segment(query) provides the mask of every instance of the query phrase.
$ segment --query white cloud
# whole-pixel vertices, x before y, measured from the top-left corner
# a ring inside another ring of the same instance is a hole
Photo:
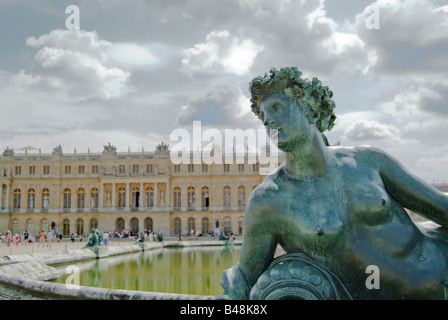
[[[233,37],[227,30],[222,31],[213,31],[207,35],[205,43],[197,44],[185,51],[186,58],[182,60],[182,64],[181,71],[191,76],[195,73],[218,73],[223,72],[238,75],[243,75],[247,73],[252,65],[257,54],[263,50],[263,46],[255,44],[252,40]]]
[[[257,118],[250,112],[250,101],[245,97],[240,89],[234,85],[221,83],[209,86],[200,93],[191,97],[187,103],[180,108],[176,124],[182,126],[190,126],[192,121],[199,120],[205,125],[210,125],[221,128],[230,127],[242,127],[246,128],[251,126],[259,124]]]
[[[131,43],[113,43],[100,39],[95,31],[73,30],[59,30],[52,31],[37,38],[29,37],[26,41],[28,46],[39,49],[34,58],[34,63],[45,69],[45,73],[33,75],[35,81],[33,89],[56,93],[62,99],[66,98],[77,101],[81,101],[93,98],[107,99],[121,97],[132,89],[129,82],[130,70],[157,64],[160,60],[146,47]]]
[[[157,57],[148,49],[139,45],[134,44],[130,44],[116,44],[110,47],[108,51],[105,55],[115,63],[120,63],[124,64],[128,66],[147,66],[159,63],[159,58]]]
[[[389,142],[394,141],[392,142],[404,143],[400,137],[400,130],[393,125],[384,124],[374,120],[365,120],[361,119],[356,121],[350,125],[345,129],[345,139],[352,141],[365,143],[367,142],[372,143],[376,143],[380,140],[384,140]]]
[[[443,172],[447,172],[448,170],[448,157],[446,156],[442,156],[440,157],[422,158],[416,161],[416,166],[422,170],[429,172],[433,176],[433,180],[440,182],[439,178],[440,176],[439,174]]]
[[[339,32],[334,32],[331,37],[332,38],[327,39],[322,43],[324,47],[328,49],[332,54],[338,55],[351,48],[358,48],[362,49],[364,47],[364,43],[356,34],[352,34]]]
[[[404,1],[396,0],[379,0],[371,4],[379,9],[380,21],[379,29],[367,29],[365,22],[372,13],[367,8],[356,17],[356,27],[358,36],[364,41],[366,49],[372,56],[368,70],[378,75],[399,78],[405,75],[411,78],[438,74],[443,77],[448,71],[448,53],[447,49],[448,31],[448,12],[442,7],[438,9],[432,1],[409,0]]]
[[[62,100],[64,95],[70,99],[79,100],[83,100],[93,98],[101,98],[105,99],[118,97],[126,93],[129,73],[117,68],[107,68],[98,60],[83,53],[64,50],[65,49],[44,47],[36,55],[34,61],[38,63],[49,72],[39,75],[40,83],[35,83],[33,87],[55,92]]]

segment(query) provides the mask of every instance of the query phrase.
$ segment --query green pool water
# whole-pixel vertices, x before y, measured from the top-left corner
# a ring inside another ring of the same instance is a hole
[[[79,268],[79,285],[102,288],[132,290],[167,293],[207,295],[218,295],[224,293],[219,283],[221,279],[223,271],[239,262],[240,246],[226,246],[224,247],[201,247],[179,248],[166,248],[100,259],[57,266],[59,268],[75,267]],[[72,272],[68,271],[66,275],[52,281],[65,284]]]

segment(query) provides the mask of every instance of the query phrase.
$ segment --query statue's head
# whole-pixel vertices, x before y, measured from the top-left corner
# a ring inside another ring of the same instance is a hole
[[[322,133],[333,128],[336,117],[334,113],[335,104],[332,99],[333,93],[327,86],[323,86],[318,78],[313,78],[312,81],[301,77],[302,73],[295,67],[287,67],[279,70],[272,68],[269,75],[267,74],[263,77],[256,77],[250,82],[251,102],[252,111],[264,122],[263,111],[260,110],[260,103],[264,97],[271,93],[283,93],[288,96],[301,102],[303,102],[299,105],[306,106],[303,111],[311,124],[315,124],[318,129]]]

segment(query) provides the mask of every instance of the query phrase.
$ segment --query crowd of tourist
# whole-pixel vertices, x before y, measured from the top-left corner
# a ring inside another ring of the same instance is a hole
[[[62,233],[55,230],[41,231],[39,233],[31,234],[24,230],[21,234],[17,233],[14,234],[9,230],[3,233],[0,232],[0,248],[4,245],[9,247],[13,245],[17,246],[22,245],[37,244],[37,246],[49,246],[53,243],[62,243],[64,237]],[[107,245],[111,239],[127,239],[152,242],[163,241],[163,234],[161,231],[155,232],[149,229],[145,229],[143,233],[138,233],[131,230],[96,231],[101,235],[103,243]],[[72,243],[77,242],[82,242],[89,239],[90,234],[84,233],[79,235],[75,233],[71,233],[68,237]],[[211,232],[206,236],[211,237],[215,237],[219,236],[221,241],[223,237],[233,239],[234,237],[233,233],[223,235],[218,229]],[[196,232],[196,230],[192,230],[186,235],[190,237],[200,237],[205,235]]]
[[[52,243],[62,243],[64,237],[63,234],[54,230],[44,231],[40,231],[39,233],[31,234],[24,230],[21,234],[17,233],[13,234],[9,229],[5,232],[0,232],[0,248],[4,245],[8,247],[12,245],[18,246],[20,245],[37,244],[37,246],[48,246]],[[148,229],[140,235],[132,230],[108,231],[100,232],[104,241],[104,244],[107,245],[109,239],[133,239],[137,240],[143,236],[146,241],[163,241],[163,235],[161,231],[156,233]],[[68,238],[74,243],[75,241],[83,242],[83,239],[88,239],[90,235],[85,233],[79,235],[75,233],[71,233]]]

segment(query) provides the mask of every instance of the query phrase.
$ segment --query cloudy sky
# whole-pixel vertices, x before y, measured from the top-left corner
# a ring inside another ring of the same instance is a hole
[[[327,135],[331,144],[352,145],[372,145],[385,150],[400,160],[413,173],[429,182],[448,182],[448,26],[448,6],[446,0],[274,0],[132,0],[69,0],[0,0],[0,149],[11,147],[18,153],[22,147],[33,146],[48,154],[59,144],[65,152],[100,152],[109,141],[121,151],[151,150],[162,141],[169,143],[171,132],[177,128],[191,129],[193,120],[201,121],[202,128],[233,129],[260,129],[262,124],[250,111],[248,84],[253,77],[264,74],[272,67],[297,66],[307,78],[317,77],[333,90],[338,118],[334,129]],[[65,22],[70,15],[65,9],[71,4],[79,8],[79,30],[69,30]]]

